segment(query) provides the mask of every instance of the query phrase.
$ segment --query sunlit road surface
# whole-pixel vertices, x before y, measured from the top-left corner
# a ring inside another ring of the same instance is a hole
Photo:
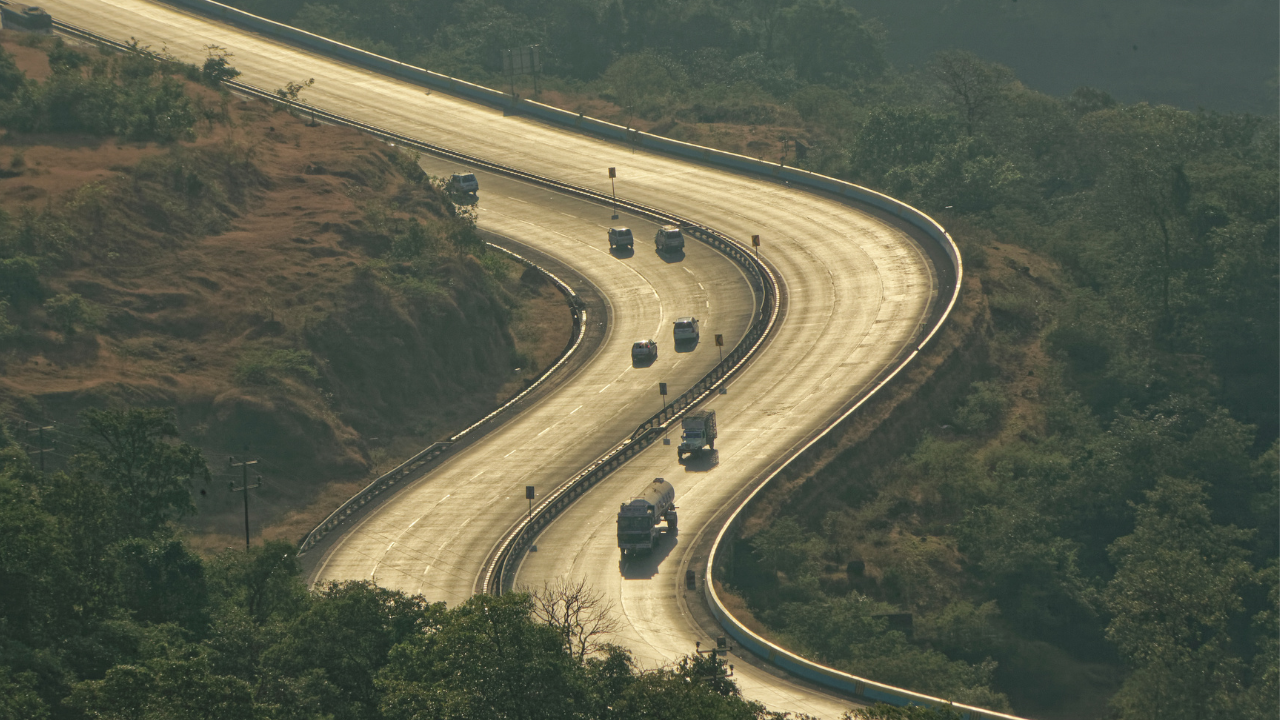
[[[676,464],[674,447],[658,443],[588,494],[544,533],[521,569],[520,582],[533,585],[554,576],[585,577],[616,603],[628,625],[619,638],[648,666],[672,661],[710,638],[689,619],[680,591],[685,555],[712,516],[767,469],[831,421],[918,340],[938,293],[933,267],[906,230],[835,200],[762,180],[589,138],[324,58],[187,12],[138,0],[51,0],[42,4],[54,17],[117,39],[133,38],[190,62],[203,62],[209,44],[228,49],[243,81],[268,89],[315,77],[302,99],[320,107],[413,137],[608,193],[607,167],[618,167],[617,194],[702,222],[741,240],[762,234],[762,252],[786,285],[788,311],[769,348],[709,406],[719,413],[718,459],[683,467]],[[519,239],[571,265],[610,298],[613,327],[598,354],[554,393],[455,457],[356,525],[327,556],[315,580],[364,579],[455,603],[467,596],[493,543],[526,509],[523,486],[549,490],[620,439],[660,404],[654,385],[661,379],[679,393],[716,360],[709,334],[721,331],[732,344],[749,322],[752,297],[736,268],[703,246],[691,242],[687,258],[669,264],[654,254],[644,229],[637,231],[637,252],[627,259],[608,255],[603,241],[609,210],[558,199],[543,191],[481,177],[480,226]],[[654,476],[666,477],[676,486],[681,532],[648,561],[622,566],[614,542],[613,515],[621,502]],[[745,695],[776,708],[836,718],[850,703],[739,662],[736,677]],[[673,313],[705,316],[704,341],[692,354],[672,353],[669,330]],[[625,352],[631,341],[651,335],[660,341],[661,355],[652,368],[632,368]]]

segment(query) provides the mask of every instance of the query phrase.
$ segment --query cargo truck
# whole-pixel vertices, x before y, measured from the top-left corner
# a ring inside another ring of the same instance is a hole
[[[685,455],[693,455],[705,449],[714,449],[714,442],[717,436],[716,416],[714,410],[691,412],[682,419],[682,434],[680,443],[677,448],[677,459],[682,461]]]
[[[662,478],[655,478],[640,494],[626,503],[621,504],[617,519],[618,546],[624,556],[650,552],[656,543],[660,532],[658,524],[665,521],[667,532],[677,533],[677,515],[674,500],[675,492],[673,486]]]

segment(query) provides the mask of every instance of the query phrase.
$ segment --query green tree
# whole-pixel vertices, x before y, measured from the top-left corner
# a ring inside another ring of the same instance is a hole
[[[789,575],[794,577],[813,571],[811,566],[815,553],[821,545],[819,540],[804,530],[792,515],[777,519],[774,523],[751,539],[750,543],[760,562],[775,572],[785,569]]]
[[[54,621],[65,619],[65,607],[59,597],[65,577],[60,571],[67,565],[67,552],[57,519],[40,508],[39,496],[27,471],[20,467],[9,467],[0,473],[0,642],[6,634],[32,642],[48,639],[47,633],[55,631]]]
[[[991,112],[1006,90],[1014,81],[1014,76],[1008,68],[987,62],[967,51],[954,50],[940,53],[934,59],[932,66],[933,74],[943,87],[952,105],[956,107],[964,121],[966,134],[973,135],[977,127]]]
[[[511,593],[497,597],[478,594],[450,612],[447,619],[436,633],[414,635],[392,652],[390,663],[378,682],[385,694],[381,709],[391,719],[438,716],[471,717],[501,717],[525,720],[561,718],[584,710],[587,697],[577,680],[578,667],[569,656],[562,636],[552,627],[531,621],[532,605],[527,594]]]
[[[1104,598],[1112,619],[1105,630],[1133,671],[1111,702],[1122,718],[1179,719],[1230,717],[1241,687],[1243,663],[1232,651],[1231,618],[1243,609],[1240,593],[1253,576],[1241,545],[1249,538],[1250,532],[1213,524],[1202,487],[1197,483],[1165,477],[1146,496],[1146,502],[1137,507],[1137,518],[1133,533],[1116,541],[1109,550],[1117,569]]]
[[[347,717],[370,717],[380,701],[375,679],[388,660],[392,648],[411,638],[433,635],[440,627],[444,612],[443,603],[431,604],[420,596],[409,596],[365,582],[330,583],[322,588],[311,605],[290,624],[284,637],[264,654],[263,664],[274,671],[297,677],[316,670],[338,691],[342,707],[349,708],[351,713],[339,713]]]
[[[7,101],[12,99],[20,93],[30,82],[22,71],[18,68],[12,55],[6,50],[0,50],[0,101]]]
[[[77,294],[59,294],[43,303],[46,315],[57,330],[66,336],[72,335],[79,329],[93,327],[99,314],[93,305]]]
[[[653,53],[646,52],[637,54],[624,55],[612,63],[601,77],[609,86],[618,104],[628,113],[627,125],[637,115],[646,115],[645,107],[679,90],[680,80],[665,59]]]
[[[207,482],[210,476],[206,462],[198,449],[181,441],[170,411],[163,409],[135,409],[124,411],[90,410],[82,412],[85,429],[91,438],[82,456],[81,468],[102,480],[114,501],[117,522],[130,536],[147,537],[169,522],[194,513],[190,492],[192,482],[199,479]]]
[[[76,684],[65,704],[90,716],[123,720],[134,718],[181,718],[185,720],[251,720],[255,718],[252,687],[243,680],[215,673],[206,655],[196,647],[169,647],[172,652],[137,664],[118,665],[109,669],[101,680],[87,680]]]
[[[879,76],[886,68],[883,53],[884,38],[880,27],[864,20],[856,10],[834,0],[801,0],[781,12],[780,25],[785,38],[783,53],[795,64],[797,77],[809,81],[837,85]]]
[[[205,48],[208,56],[201,69],[201,77],[204,82],[216,87],[227,81],[238,77],[241,73],[230,64],[231,53],[224,48],[214,45],[210,45]]]
[[[208,621],[207,613],[208,597],[203,563],[177,539],[132,538],[112,547],[121,597],[119,605],[132,613],[137,621],[156,624],[172,622],[198,635],[203,634]]]

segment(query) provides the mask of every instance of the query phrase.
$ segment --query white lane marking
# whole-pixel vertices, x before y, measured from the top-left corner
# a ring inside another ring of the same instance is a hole
[[[575,413],[583,407],[583,405],[579,405],[579,406],[569,413],[568,415],[571,415]]]
[[[602,393],[612,385],[613,384],[612,382],[602,387],[600,391],[598,391],[598,394]]]
[[[542,432],[538,433],[536,437],[540,437],[544,434],[550,431],[554,426],[547,426],[549,427],[545,428]]]

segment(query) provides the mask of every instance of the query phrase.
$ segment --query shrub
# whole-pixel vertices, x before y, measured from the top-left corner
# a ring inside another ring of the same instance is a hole
[[[237,383],[243,385],[278,385],[284,377],[292,376],[311,381],[317,380],[320,376],[313,363],[312,356],[305,351],[279,349],[275,350],[256,350],[246,351],[240,358],[234,370],[234,378]]]
[[[999,426],[1007,401],[999,385],[993,382],[978,381],[971,384],[972,392],[966,398],[956,412],[953,421],[960,430],[970,433],[979,433],[991,431]]]
[[[11,258],[0,259],[0,291],[6,299],[16,304],[26,301],[38,299],[42,293],[41,283],[39,277],[39,263],[37,259],[26,255],[19,255]]]
[[[100,311],[78,294],[58,294],[44,303],[44,307],[47,317],[56,329],[65,335],[73,335],[80,328],[90,328],[97,324],[100,315]]]

